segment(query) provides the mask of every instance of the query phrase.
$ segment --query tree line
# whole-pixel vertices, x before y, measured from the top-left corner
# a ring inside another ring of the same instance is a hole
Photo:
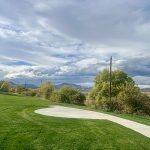
[[[54,84],[52,82],[48,81],[42,83],[39,88],[33,89],[27,88],[21,85],[13,86],[7,81],[0,81],[0,91],[3,92],[8,92],[29,96],[35,96],[39,97],[43,99],[47,99],[54,102],[58,102],[75,104],[80,105],[85,105],[99,109],[102,109],[107,111],[111,111],[127,113],[143,114],[150,115],[150,97],[140,91],[139,87],[137,86],[132,78],[128,76],[128,74],[123,71],[119,70],[112,71],[112,90],[111,94],[112,98],[110,100],[109,95],[110,91],[109,86],[109,70],[106,70],[106,69],[96,75],[94,82],[94,86],[91,91],[89,91],[85,96],[85,94],[80,92],[80,91],[68,86],[64,86],[59,89],[56,89]]]
[[[59,89],[56,89],[54,84],[52,82],[48,81],[43,82],[40,86],[41,87],[34,89],[24,87],[26,86],[20,85],[13,86],[7,81],[0,81],[0,91],[3,92],[8,92],[16,94],[19,94],[27,96],[32,96],[41,97],[39,98],[50,100],[54,102],[58,102],[74,104],[83,105],[85,100],[86,99],[85,94],[81,93],[80,91],[73,88],[69,86],[64,86]]]

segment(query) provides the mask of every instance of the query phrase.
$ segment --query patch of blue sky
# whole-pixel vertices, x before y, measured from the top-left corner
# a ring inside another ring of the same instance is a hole
[[[35,65],[28,62],[19,60],[16,60],[12,61],[4,62],[3,64],[10,66],[33,66]]]

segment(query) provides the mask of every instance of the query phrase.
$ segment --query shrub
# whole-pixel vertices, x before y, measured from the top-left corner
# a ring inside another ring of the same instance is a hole
[[[46,99],[50,99],[50,97],[52,93],[54,90],[54,85],[49,81],[45,81],[47,82],[42,83],[39,90],[41,96],[42,96]]]
[[[89,107],[95,108],[95,100],[86,99],[85,104],[87,106],[91,106]]]
[[[52,92],[50,99],[53,101],[60,102],[75,104],[80,104],[80,105],[84,104],[84,100],[86,99],[84,94],[79,91],[74,89],[71,87],[67,86],[63,86],[60,90],[56,90]]]
[[[61,101],[64,102],[68,103],[72,103],[72,95],[74,95],[76,91],[74,91],[76,90],[71,87],[67,86],[63,86],[60,90],[61,96]]]
[[[123,87],[121,92],[119,93],[118,98],[121,102],[122,100],[123,106],[122,111],[128,113],[143,113],[150,114],[150,98],[146,95],[142,93],[141,93],[139,88],[132,85],[132,84],[128,84]]]
[[[86,99],[84,94],[76,90],[76,91],[71,97],[71,103],[76,104],[78,104],[83,105],[84,103],[85,98]]]
[[[51,95],[50,98],[51,101],[56,102],[61,102],[61,94],[59,90],[54,90]]]
[[[141,108],[142,111],[146,114],[150,115],[150,97],[148,95],[141,93],[141,99],[143,104]]]
[[[16,93],[20,94],[24,93],[27,89],[25,87],[21,85],[17,85],[16,89]]]
[[[33,96],[31,97],[36,96],[37,93],[36,89],[28,89],[21,94],[28,96]]]

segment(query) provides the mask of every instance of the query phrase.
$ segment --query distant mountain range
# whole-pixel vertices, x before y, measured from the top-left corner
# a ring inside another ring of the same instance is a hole
[[[37,86],[33,84],[17,84],[11,81],[9,83],[13,86],[21,85],[22,86],[27,87],[25,88],[30,88],[34,89],[38,87],[39,86]]]
[[[88,92],[91,88],[92,87],[87,87],[75,84],[69,83],[62,83],[60,84],[59,84],[55,86],[57,90],[58,89],[59,89],[63,86],[69,86],[82,92]]]
[[[144,88],[140,90],[143,92],[150,92],[150,88]]]
[[[63,86],[69,86],[82,92],[89,92],[87,91],[91,90],[92,87],[88,87],[75,84],[71,83],[63,83],[55,85],[56,89],[59,89]],[[18,84],[21,85],[27,88],[32,88],[33,89],[38,88],[38,86],[34,84]],[[141,91],[144,92],[150,92],[150,88],[142,88]],[[16,86],[19,85],[14,82],[10,81],[10,83],[12,86]]]
[[[63,86],[69,86],[82,92],[88,92],[91,88],[92,87],[87,87],[75,84],[69,83],[63,83],[55,85],[56,89],[59,89]],[[18,85],[21,85],[27,88],[31,88],[34,89],[39,87],[33,84],[20,84]],[[14,83],[15,82],[10,81],[10,84],[13,86],[17,86],[18,84]]]
[[[92,87],[88,87],[75,84],[69,83],[63,83],[55,85],[56,89],[59,89],[63,86],[69,86],[82,92],[89,92],[87,91],[91,90]],[[31,88],[34,89],[39,87],[33,84],[20,84],[18,85],[21,85],[27,88]],[[150,92],[150,88],[142,88],[141,91],[144,92]],[[15,82],[10,81],[10,84],[13,86],[17,86],[18,84],[14,83]]]

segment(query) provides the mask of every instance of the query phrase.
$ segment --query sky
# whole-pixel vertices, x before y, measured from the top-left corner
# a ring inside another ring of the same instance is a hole
[[[150,6],[150,0],[69,0],[6,0],[0,0],[0,79],[11,80],[20,83],[27,82],[37,84],[44,80],[50,80],[56,84],[61,83],[73,83],[88,86],[93,85],[93,81],[96,74],[104,69],[109,67],[109,60],[110,56],[113,56],[113,69],[120,69],[126,71],[135,81],[141,88],[146,87],[150,87]]]

